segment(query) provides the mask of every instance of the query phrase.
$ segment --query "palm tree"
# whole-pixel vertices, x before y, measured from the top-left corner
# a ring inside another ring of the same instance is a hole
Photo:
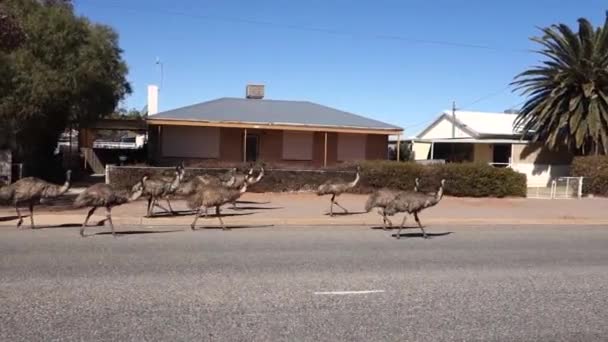
[[[577,153],[589,154],[593,149],[597,155],[600,148],[608,153],[608,12],[603,27],[594,28],[588,20],[582,18],[578,20],[579,27],[577,33],[563,23],[542,29],[544,36],[531,39],[543,47],[537,52],[546,58],[542,63],[516,76],[512,84],[527,98],[515,123],[532,141],[543,142],[551,151],[564,146]]]

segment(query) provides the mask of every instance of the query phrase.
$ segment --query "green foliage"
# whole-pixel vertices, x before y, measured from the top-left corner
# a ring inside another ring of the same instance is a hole
[[[15,49],[8,51],[0,51],[0,128],[0,145],[11,148],[19,159],[25,163],[29,173],[37,174],[48,170],[58,137],[70,121],[83,122],[94,120],[112,113],[120,99],[130,92],[130,86],[126,80],[127,68],[121,56],[117,34],[109,27],[92,23],[85,18],[76,17],[69,1],[4,0],[3,9],[15,19],[25,35],[25,40]]]
[[[405,190],[413,190],[415,178],[419,177],[421,185],[421,191],[425,192],[436,191],[441,179],[446,179],[445,193],[452,196],[475,197],[499,197],[514,196],[525,197],[527,188],[525,175],[506,168],[496,168],[483,163],[459,163],[422,165],[410,162],[404,163],[397,163],[385,161],[375,161],[362,163],[363,174],[362,187],[373,188],[387,187]]]
[[[566,25],[560,24],[542,29],[543,36],[531,39],[541,45],[541,50],[537,52],[546,58],[541,64],[516,76],[513,84],[528,97],[516,122],[535,141],[542,142],[553,150],[563,143],[572,150],[581,153],[586,154],[600,148],[608,152],[608,13],[604,25],[595,29],[587,19],[579,19],[578,33],[574,31]]]
[[[400,157],[400,161],[409,161],[413,160],[413,158],[412,145],[408,143],[404,142],[400,142],[400,147],[399,151]],[[396,149],[396,145],[395,147],[390,147],[389,150],[389,160],[396,160],[397,153]]]
[[[112,119],[130,120],[139,119],[143,119],[145,115],[140,111],[136,109],[132,108],[128,110],[124,108],[119,108],[108,117]]]
[[[608,195],[608,156],[587,156],[585,157],[575,157],[572,163],[570,172],[572,177],[585,177],[583,184],[583,194],[593,194],[605,196]]]
[[[385,187],[404,190],[413,190],[416,177],[420,178],[421,192],[435,192],[441,179],[446,179],[445,193],[452,196],[473,197],[502,197],[511,196],[526,197],[526,176],[507,168],[495,168],[486,164],[436,164],[426,166],[410,162],[399,163],[392,161],[370,161],[361,163],[361,182],[350,192],[361,193],[368,193],[378,188]],[[305,170],[267,169],[262,180],[248,190],[258,192],[314,191],[321,184],[329,180],[339,180],[349,182],[354,179],[354,167],[350,165],[346,169],[342,167],[326,170]],[[112,168],[110,174],[111,182],[121,187],[128,187],[134,184],[144,175],[154,176],[161,174],[170,175],[173,170],[144,167],[129,167],[127,168]],[[227,168],[220,169],[186,169],[186,180],[193,176],[207,173],[214,174],[219,174],[227,172]],[[243,172],[249,168],[250,164],[245,164],[239,169]]]

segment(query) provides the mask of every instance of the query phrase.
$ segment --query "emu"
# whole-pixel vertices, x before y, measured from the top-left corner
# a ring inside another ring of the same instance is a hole
[[[197,190],[201,186],[220,186],[231,187],[234,183],[236,178],[233,174],[230,179],[226,181],[221,181],[220,177],[209,175],[202,175],[200,176],[196,176],[188,181],[180,183],[179,187],[175,192],[176,195],[185,197],[193,195]]]
[[[191,225],[191,229],[195,231],[196,222],[203,212],[206,218],[207,214],[207,209],[210,207],[215,207],[218,220],[219,220],[223,230],[230,230],[224,224],[221,218],[221,206],[225,204],[234,202],[246,191],[248,184],[246,180],[240,189],[233,189],[229,187],[221,186],[200,186],[197,190],[188,200],[188,206],[193,209],[196,209],[194,220]]]
[[[382,216],[383,222],[383,230],[387,230],[386,224],[388,224],[391,228],[393,224],[390,219],[388,219],[386,212],[386,207],[403,191],[386,188],[382,188],[377,190],[371,194],[366,202],[365,207],[366,212],[370,212],[374,208],[381,208],[378,212]],[[419,186],[419,178],[415,178],[414,192],[418,192]]]
[[[154,207],[156,206],[162,209],[166,212],[175,213],[171,206],[168,196],[175,194],[175,193],[184,177],[185,170],[182,164],[176,167],[174,177],[164,177],[147,179],[143,195],[148,197],[147,214],[148,218],[152,216]],[[169,209],[168,210],[159,204],[157,200],[161,198],[165,198]]]
[[[243,184],[246,183],[249,185],[253,185],[257,183],[263,178],[264,174],[264,169],[262,166],[257,177],[253,178],[253,169],[250,169],[250,170],[245,178],[240,177],[236,178],[235,176],[235,180],[229,187],[234,189],[238,189],[242,188]],[[237,204],[236,199],[232,204],[233,209],[237,209]]]
[[[17,228],[21,227],[23,222],[23,218],[19,209],[19,204],[27,203],[30,211],[31,228],[35,230],[34,217],[34,208],[35,204],[47,199],[56,198],[66,193],[69,189],[71,185],[71,170],[67,170],[65,176],[65,183],[61,185],[50,183],[38,178],[32,177],[23,178],[10,185],[3,187],[0,191],[0,202],[6,202],[14,205],[18,216]]]
[[[401,231],[405,223],[408,214],[413,214],[414,217],[425,239],[428,237],[422,225],[418,216],[418,213],[425,209],[436,205],[442,199],[445,181],[446,180],[442,179],[439,187],[437,193],[430,195],[417,192],[402,192],[393,200],[389,204],[384,210],[387,215],[393,215],[399,212],[404,212],[405,214],[402,222],[397,233],[396,238],[399,239]]]
[[[320,196],[324,195],[331,194],[330,216],[333,216],[333,205],[335,204],[344,210],[345,213],[348,213],[348,210],[339,204],[335,199],[338,196],[348,190],[356,186],[360,179],[360,168],[358,165],[355,179],[351,182],[348,183],[344,182],[340,182],[328,181],[320,185],[317,190],[317,195]]]
[[[141,180],[132,187],[131,190],[118,190],[114,188],[109,184],[101,183],[94,184],[78,195],[74,202],[74,206],[78,208],[85,207],[91,207],[80,230],[80,236],[85,237],[84,232],[87,225],[88,221],[98,207],[106,207],[106,218],[110,225],[113,237],[116,237],[115,230],[112,222],[111,213],[112,208],[119,205],[136,200],[143,194],[147,178],[147,176],[143,176]]]

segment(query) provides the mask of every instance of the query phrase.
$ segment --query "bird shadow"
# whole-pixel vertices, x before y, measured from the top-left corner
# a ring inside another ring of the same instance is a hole
[[[333,216],[345,216],[360,215],[368,213],[364,211],[359,211],[357,212],[335,212],[334,211]],[[330,216],[330,214],[328,213],[323,214],[326,216]]]
[[[235,203],[240,204],[270,204],[271,202],[269,201],[265,202],[249,201],[238,201]]]
[[[126,235],[134,235],[155,234],[160,234],[176,232],[181,232],[184,230],[164,230],[160,231],[156,230],[152,231],[153,230],[129,230],[125,231],[116,231],[116,235],[119,236]],[[92,233],[94,234],[85,235],[85,237],[87,236],[108,235],[112,235],[112,231],[104,231],[106,232]]]
[[[246,216],[254,214],[256,212],[249,212],[247,213],[223,213],[218,216],[224,218],[225,217],[242,216]],[[218,217],[217,213],[210,213],[205,217],[210,218],[216,218]],[[203,216],[200,216],[200,218],[205,218],[204,214]]]
[[[235,207],[237,208],[233,207],[229,209],[236,210],[270,210],[283,209],[283,207],[264,207],[246,206],[239,206]]]
[[[266,224],[268,225],[226,225],[227,230],[236,229],[242,229],[261,228],[265,228],[272,227],[275,225],[271,224]],[[222,230],[224,229],[220,226],[198,226],[193,230]]]
[[[193,210],[184,210],[180,211],[174,211],[173,213],[169,212],[158,212],[154,213],[150,216],[144,216],[147,218],[169,217],[175,217],[192,215],[197,211]]]
[[[64,228],[77,228],[82,227],[82,223],[67,223],[63,224],[45,226],[36,226],[36,229],[43,229]],[[88,224],[87,227],[100,227],[105,225],[106,220],[102,220],[94,224]]]
[[[3,222],[16,220],[20,217],[16,216],[7,216],[5,217],[0,217],[0,222]],[[27,216],[23,216],[23,218],[29,217]]]
[[[399,234],[399,238],[422,238],[425,236],[421,233],[401,233],[403,234]],[[444,232],[442,233],[428,233],[426,234],[429,239],[436,237],[440,237],[450,235],[454,233],[452,232]],[[397,234],[392,234],[393,237],[397,237]]]

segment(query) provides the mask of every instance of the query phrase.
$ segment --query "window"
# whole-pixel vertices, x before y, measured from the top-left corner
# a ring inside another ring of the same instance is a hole
[[[162,126],[162,155],[166,157],[179,157],[202,158],[206,158],[210,159],[219,158],[220,150],[220,129],[213,127],[198,127],[176,126]]]
[[[361,160],[365,160],[366,152],[366,134],[351,134],[339,133],[338,136],[338,152],[337,156],[338,161],[346,161]]]
[[[312,160],[313,152],[313,132],[308,132],[284,131],[283,134],[283,143],[282,156],[284,160]]]

